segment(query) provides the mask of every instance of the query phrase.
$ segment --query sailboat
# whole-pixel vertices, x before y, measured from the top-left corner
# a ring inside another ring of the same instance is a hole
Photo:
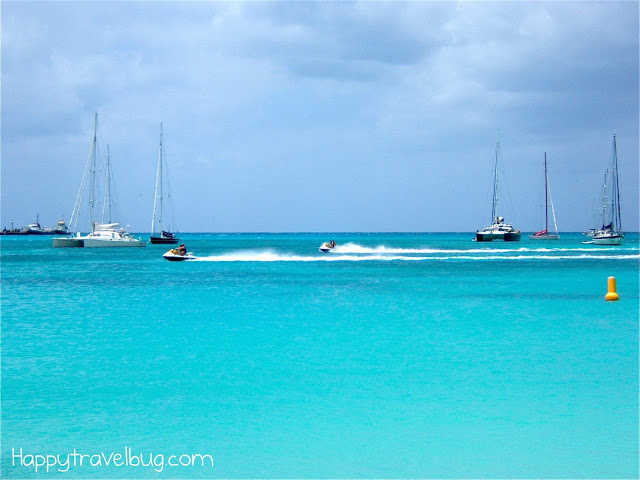
[[[606,171],[603,188],[602,209],[602,227],[594,232],[592,238],[593,245],[621,245],[624,240],[621,224],[620,195],[618,177],[618,165],[617,152],[616,137],[615,133],[613,137],[612,156],[612,162],[611,169]]]
[[[76,231],[78,219],[80,215],[82,205],[87,181],[93,182],[90,187],[91,193],[91,197],[89,200],[91,219],[91,225],[93,225],[93,213],[95,186],[96,151],[97,149],[97,122],[98,116],[96,112],[94,115],[94,128],[91,147],[83,175],[70,220],[70,231],[67,236],[53,238],[53,248],[83,247],[84,243],[81,233]]]
[[[545,184],[545,226],[544,230],[539,231],[530,236],[528,238],[539,240],[557,240],[559,236],[557,228],[555,213],[548,179],[548,169],[546,152],[545,151],[544,160]],[[554,233],[549,233],[548,228],[549,213],[548,208],[550,202],[552,214]]]
[[[92,232],[83,238],[83,247],[88,248],[111,247],[145,247],[146,243],[140,239],[137,239],[130,235],[126,229],[120,226],[120,223],[113,221],[112,212],[113,207],[112,192],[112,184],[110,162],[109,148],[107,145],[107,157],[105,187],[102,217],[100,223],[92,222]]]
[[[164,184],[163,177],[167,176],[165,171],[167,166],[163,166],[163,159],[164,155],[163,148],[162,123],[160,124],[160,138],[158,159],[154,197],[154,204],[153,208],[151,232],[150,240],[152,244],[177,244],[179,240],[174,234],[170,232],[170,228],[163,229],[164,211]],[[166,188],[170,201],[171,199],[168,182]],[[155,233],[159,230],[159,234]]]
[[[481,231],[476,231],[476,236],[474,240],[480,242],[486,242],[495,240],[512,241],[520,241],[521,237],[521,230],[515,230],[511,224],[505,223],[504,217],[498,215],[498,168],[500,153],[500,142],[498,133],[495,156],[494,167],[494,179],[492,205],[492,224]]]
[[[103,204],[103,214],[102,223],[95,222],[96,186],[97,140],[97,112],[94,117],[94,129],[92,145],[72,214],[71,221],[72,232],[76,230],[78,218],[79,218],[87,182],[89,182],[89,211],[91,232],[83,237],[80,232],[64,237],[57,237],[53,239],[53,248],[70,247],[142,247],[147,246],[145,242],[132,236],[116,222],[112,222],[111,215],[112,202],[111,193],[111,179],[109,155],[107,157],[107,175],[105,189],[105,200]],[[105,223],[105,213],[108,215]]]

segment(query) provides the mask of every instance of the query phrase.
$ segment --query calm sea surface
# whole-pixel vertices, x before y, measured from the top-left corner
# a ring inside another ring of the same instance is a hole
[[[150,245],[142,249],[52,249],[50,237],[2,237],[2,343],[1,478],[560,478],[638,478],[639,235],[628,234],[622,247],[600,247],[584,244],[581,234],[563,234],[558,242],[523,239],[520,243],[474,243],[471,234],[184,234],[181,239],[200,259],[188,262],[166,262],[161,256],[168,247]],[[620,302],[604,302],[609,275],[616,277]],[[322,255],[318,245],[334,238],[338,251]],[[37,467],[40,456],[71,463]]]

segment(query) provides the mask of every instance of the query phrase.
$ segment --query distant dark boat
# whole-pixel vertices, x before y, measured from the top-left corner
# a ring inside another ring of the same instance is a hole
[[[169,183],[165,185],[166,169],[166,165],[163,165],[163,156],[164,158],[163,146],[162,123],[160,124],[160,138],[155,188],[150,241],[153,244],[177,244],[179,240],[175,235],[168,230],[163,230],[164,212],[164,193],[165,187],[169,198],[168,202],[170,213],[172,213],[171,203],[171,196],[169,190]],[[156,228],[160,229],[160,235],[156,234]]]
[[[521,230],[515,230],[511,224],[506,224],[503,217],[498,215],[498,167],[500,148],[499,135],[496,145],[494,167],[494,180],[492,206],[492,218],[493,224],[476,233],[475,241],[482,242],[486,242],[495,240],[510,241],[520,241],[521,237]]]
[[[49,235],[53,234],[53,229],[42,227],[39,222],[39,215],[38,213],[35,223],[29,224],[23,228],[20,232],[20,234],[25,235]]]
[[[64,235],[68,234],[68,227],[65,222],[63,217],[58,222],[52,233],[56,235]]]
[[[37,220],[36,222],[28,225],[24,227],[20,233],[23,235],[49,235],[54,233],[51,229],[47,229],[41,226]]]
[[[162,231],[160,235],[154,235],[150,236],[150,242],[153,244],[177,244],[179,240],[175,235],[169,232]]]
[[[57,226],[53,228],[42,227],[39,222],[39,215],[37,215],[36,222],[29,224],[21,229],[17,229],[13,228],[13,220],[11,229],[4,228],[0,233],[0,235],[50,235],[67,234],[67,226],[63,219],[59,220]]]

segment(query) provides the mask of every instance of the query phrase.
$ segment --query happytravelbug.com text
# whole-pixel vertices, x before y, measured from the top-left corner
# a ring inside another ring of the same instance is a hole
[[[18,449],[12,447],[12,466],[17,467],[23,467],[32,469],[36,472],[48,472],[52,471],[65,472],[72,468],[121,467],[131,467],[152,468],[157,472],[162,472],[164,468],[207,467],[213,467],[214,463],[212,456],[207,454],[174,454],[170,455],[147,453],[133,454],[131,447],[125,447],[123,451],[117,452],[103,452],[90,454],[78,452],[74,448],[73,453],[59,454],[24,453],[22,446]]]

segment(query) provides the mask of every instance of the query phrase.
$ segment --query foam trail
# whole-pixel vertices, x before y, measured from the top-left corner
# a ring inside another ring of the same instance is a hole
[[[353,243],[347,243],[343,245],[338,245],[329,253],[334,254],[432,254],[455,253],[494,253],[535,252],[599,252],[615,250],[616,251],[637,251],[637,249],[632,247],[623,248],[615,247],[611,249],[600,247],[560,248],[550,248],[546,247],[532,248],[527,247],[513,248],[488,248],[454,249],[420,248],[403,248],[389,247],[382,245],[375,247],[368,247]]]
[[[192,261],[211,262],[344,262],[383,261],[429,261],[459,260],[476,261],[507,260],[564,260],[577,259],[596,260],[600,259],[635,260],[640,259],[640,255],[636,254],[620,255],[589,255],[585,254],[579,255],[497,255],[475,256],[468,255],[428,256],[386,255],[327,255],[307,256],[277,253],[272,251],[247,251],[245,252],[234,252],[226,254],[200,257]]]

